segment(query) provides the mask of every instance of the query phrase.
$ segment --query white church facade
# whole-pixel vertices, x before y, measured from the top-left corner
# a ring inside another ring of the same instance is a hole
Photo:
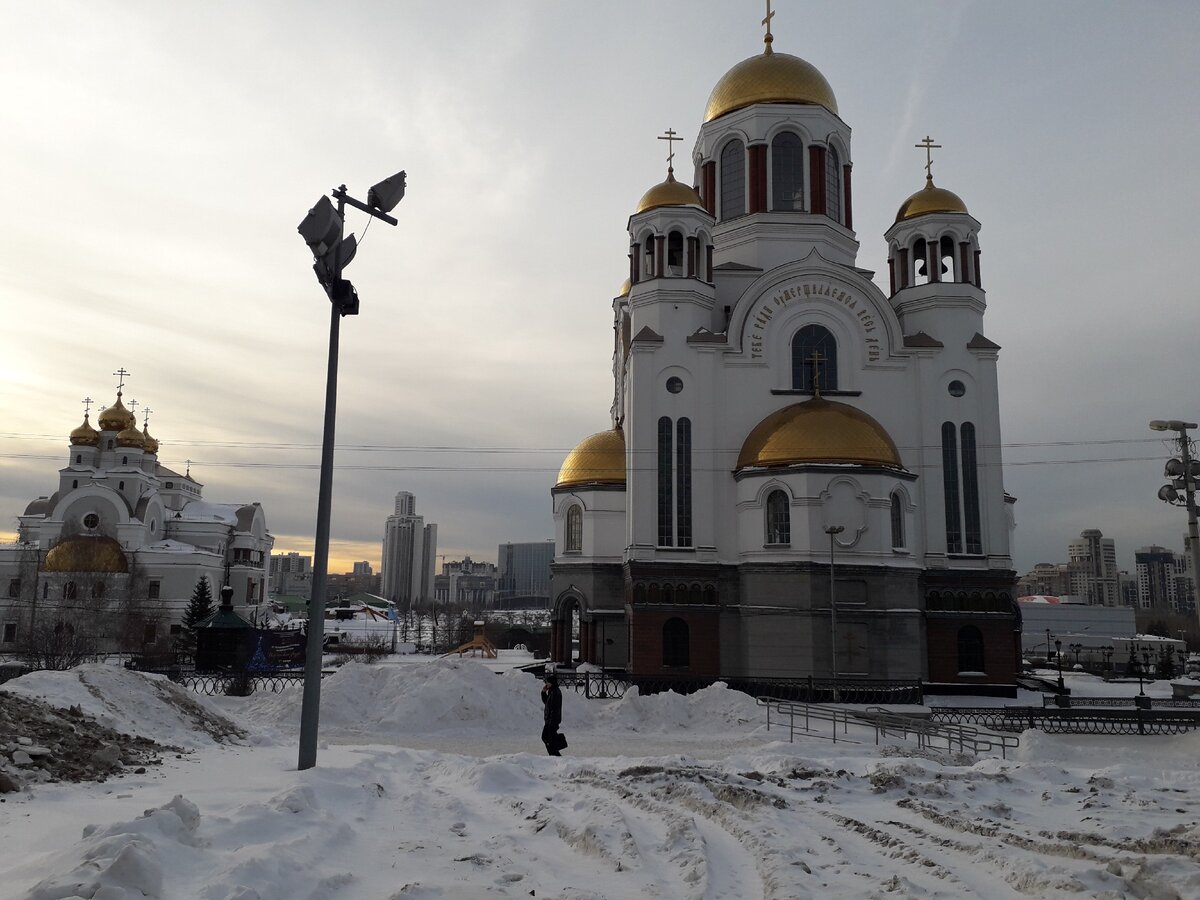
[[[774,51],[769,32],[764,52],[737,64],[714,87],[693,150],[695,188],[676,180],[673,169],[642,197],[628,222],[630,277],[615,300],[611,428],[588,437],[566,457],[552,492],[556,545],[552,590],[552,658],[561,665],[589,663],[642,676],[781,678],[827,677],[1010,685],[1018,659],[1019,629],[1010,546],[1013,501],[1003,487],[996,370],[1000,348],[985,336],[978,222],[957,195],[934,185],[928,165],[926,185],[903,202],[886,238],[889,293],[859,263],[853,220],[851,132],[823,75],[802,59]]]
[[[0,548],[0,651],[23,643],[40,621],[89,622],[107,648],[167,650],[198,581],[207,579],[214,604],[222,586],[232,586],[236,605],[254,608],[264,601],[272,542],[260,503],[212,503],[203,498],[203,485],[186,472],[178,473],[158,462],[159,443],[124,404],[120,387],[114,404],[100,412],[96,429],[86,411],[83,423],[70,433],[67,463],[59,472],[56,491],[32,501],[18,519],[18,541]]]

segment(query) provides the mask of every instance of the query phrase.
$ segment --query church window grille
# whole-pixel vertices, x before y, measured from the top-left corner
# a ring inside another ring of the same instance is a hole
[[[965,524],[965,535],[966,553],[971,554],[982,554],[982,549],[976,438],[974,425],[968,422],[961,425],[961,442],[963,481],[963,501]]]
[[[957,637],[958,651],[958,670],[960,674],[969,673],[981,673],[985,671],[984,648],[983,636],[979,628],[969,624],[959,629]]]
[[[681,547],[692,547],[692,448],[691,423],[689,418],[679,418],[677,423],[676,446],[676,458],[677,520],[676,524],[677,538],[677,545]]]
[[[68,581],[63,586],[62,595],[62,599],[67,600],[73,600],[77,599],[77,587],[75,581]]]
[[[955,425],[950,422],[944,422],[942,428],[942,463],[944,488],[947,552],[953,554],[962,553],[962,533],[960,521],[959,485],[958,470],[958,454]]]
[[[658,546],[672,546],[674,529],[673,510],[672,422],[669,417],[660,417],[658,424]]]
[[[158,580],[151,580],[148,585],[148,599],[159,599],[161,592],[161,582]]]
[[[899,493],[893,492],[890,499],[890,515],[892,548],[897,549],[903,549],[905,545],[903,500]]]
[[[10,580],[8,587],[8,597],[12,599],[19,598],[20,596],[21,582],[21,578],[15,578]]]
[[[674,668],[687,668],[690,664],[690,653],[689,626],[683,618],[674,617],[669,619],[664,623],[662,633],[662,644],[663,666]]]
[[[841,167],[836,149],[830,145],[827,151],[825,170],[826,182],[826,215],[835,221],[842,222],[841,179]]]
[[[799,136],[791,132],[782,132],[772,140],[772,210],[803,210],[803,147]]]
[[[673,231],[668,234],[666,257],[667,275],[680,278],[683,274],[683,235],[677,231]]]
[[[746,208],[745,164],[745,148],[740,141],[735,140],[728,143],[721,152],[721,197],[720,218],[725,221],[745,214]]]
[[[105,584],[101,580],[93,583],[91,591],[91,598],[95,600],[103,599],[105,592]]]
[[[790,505],[787,493],[782,490],[774,490],[768,495],[766,505],[766,544],[771,545],[790,545]]]
[[[9,622],[4,624],[3,639],[3,643],[14,643],[16,640],[16,636],[17,624],[13,622]]]
[[[583,520],[581,508],[576,503],[568,507],[566,518],[565,549],[568,553],[582,552],[582,540]]]
[[[837,372],[837,344],[833,334],[821,325],[806,325],[798,331],[792,340],[792,386],[794,390],[807,391],[814,391],[813,353],[818,353],[819,388],[822,392],[836,391],[838,387]]]

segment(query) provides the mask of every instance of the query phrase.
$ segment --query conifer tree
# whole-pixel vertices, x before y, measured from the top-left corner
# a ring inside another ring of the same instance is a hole
[[[213,612],[213,601],[208,579],[202,577],[198,581],[183,617],[181,641],[187,648],[194,649],[196,645],[196,625],[211,616]]]

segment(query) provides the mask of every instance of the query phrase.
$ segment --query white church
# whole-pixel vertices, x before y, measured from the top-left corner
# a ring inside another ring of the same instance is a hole
[[[1018,661],[1020,627],[1010,546],[1014,500],[1004,492],[997,387],[998,345],[985,337],[980,225],[957,194],[935,185],[927,162],[925,185],[903,201],[885,237],[889,291],[885,294],[861,264],[853,220],[851,135],[828,81],[806,60],[774,50],[768,29],[764,51],[730,68],[712,90],[694,148],[692,186],[673,174],[644,193],[629,219],[629,278],[614,301],[612,427],[584,439],[565,459],[552,492],[556,545],[552,584],[552,659],[561,666],[587,663],[640,676],[913,680],[963,685],[1011,685]]]
[[[0,651],[19,645],[40,620],[92,621],[106,648],[167,650],[199,579],[207,579],[215,608],[221,587],[233,586],[235,605],[254,608],[264,601],[270,553],[273,544],[260,503],[214,503],[203,499],[203,485],[188,472],[179,473],[158,462],[159,442],[148,432],[148,416],[139,430],[135,415],[122,401],[123,371],[115,402],[98,415],[98,428],[91,426],[89,412],[70,434],[66,463],[59,471],[56,491],[31,501],[18,520],[18,541],[0,548]]]

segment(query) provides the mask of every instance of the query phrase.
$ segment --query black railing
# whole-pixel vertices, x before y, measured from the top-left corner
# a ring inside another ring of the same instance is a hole
[[[808,703],[893,704],[919,704],[923,702],[922,684],[918,681],[882,681],[842,679],[713,677],[661,676],[627,675],[623,673],[558,671],[559,685],[595,699],[620,698],[633,686],[643,695],[671,691],[682,694],[690,694],[721,681],[731,689],[757,697]]]
[[[1070,696],[1070,708],[1084,708],[1091,707],[1106,708],[1110,707],[1125,708],[1140,706],[1144,709],[1157,708],[1195,710],[1200,711],[1200,700],[1181,698],[1154,698],[1144,696],[1103,697],[1088,697]],[[1043,707],[1060,706],[1060,701],[1055,697],[1043,697]]]
[[[1051,733],[1086,734],[1178,734],[1200,729],[1200,711],[1135,709],[1090,709],[1019,707],[1010,706],[1001,708],[987,707],[934,707],[929,718],[935,721],[978,724],[994,730],[1016,732],[1036,729]]]
[[[255,692],[279,693],[290,687],[302,685],[304,681],[304,673],[301,671],[281,673],[190,673],[173,677],[173,681],[196,693],[212,696],[221,695],[246,696]]]

